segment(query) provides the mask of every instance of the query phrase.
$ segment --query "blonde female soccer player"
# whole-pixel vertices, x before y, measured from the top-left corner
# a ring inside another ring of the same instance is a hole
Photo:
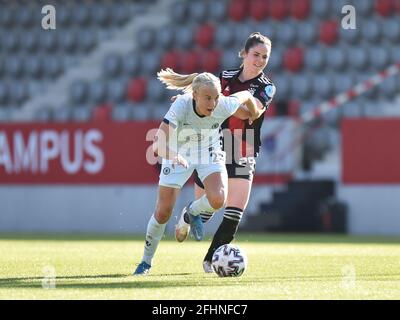
[[[141,262],[135,270],[134,275],[143,275],[149,272],[156,249],[164,233],[166,225],[172,213],[179,191],[195,170],[204,186],[204,195],[184,208],[183,212],[187,213],[188,223],[196,240],[202,240],[204,233],[203,224],[199,214],[204,211],[213,212],[223,207],[227,196],[227,173],[225,165],[225,154],[221,147],[220,126],[227,118],[234,114],[240,117],[250,117],[253,121],[260,117],[264,110],[259,109],[253,96],[247,91],[238,92],[228,97],[221,95],[221,88],[220,79],[209,73],[182,75],[178,74],[169,69],[159,71],[158,77],[168,88],[182,90],[185,94],[179,96],[172,104],[161,124],[154,140],[153,149],[162,159],[162,165],[159,182],[158,197],[155,212],[150,218],[147,228],[143,257]]]

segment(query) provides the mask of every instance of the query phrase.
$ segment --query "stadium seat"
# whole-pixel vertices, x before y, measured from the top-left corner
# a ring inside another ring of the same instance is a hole
[[[367,50],[369,55],[369,63],[377,72],[381,71],[389,65],[390,61],[389,49],[381,46],[373,46]]]
[[[347,53],[349,64],[349,66],[356,69],[357,70],[364,70],[368,65],[369,59],[367,50],[364,49],[366,48],[356,47],[350,47]]]
[[[331,70],[336,71],[343,70],[347,65],[347,58],[344,47],[334,47],[326,50],[326,60],[328,65]]]
[[[327,99],[332,98],[333,94],[333,90],[334,90],[332,81],[329,76],[330,75],[322,74],[318,74],[314,76],[312,80],[313,84],[313,89],[314,95],[315,95],[321,99]]]
[[[259,23],[258,23],[254,26],[256,30],[260,32],[264,35],[268,37],[271,41],[273,45],[273,48],[276,44],[277,36],[278,34],[279,24],[277,24],[271,20],[267,21]]]
[[[393,44],[395,43],[399,43],[400,41],[400,22],[398,18],[393,18],[391,19],[386,19],[382,22],[383,24],[383,36]]]
[[[24,68],[26,72],[27,75],[32,78],[40,78],[43,74],[43,63],[41,58],[39,57],[33,56],[29,56],[25,58],[24,64]]]
[[[9,88],[9,97],[10,101],[18,106],[20,106],[28,97],[28,88],[25,82],[18,81],[14,81],[10,87]]]
[[[397,46],[391,46],[389,51],[392,63],[399,63],[400,61],[400,45],[395,45]]]
[[[250,22],[248,23],[238,23],[234,25],[234,31],[236,39],[235,44],[237,48],[243,48],[247,39],[248,39],[249,35],[257,30],[257,24],[254,24]]]
[[[249,11],[249,9],[248,5],[249,5],[248,1],[244,0],[232,0],[229,5],[228,10],[228,14],[230,19],[237,22],[242,21],[246,18]]]
[[[302,48],[298,47],[293,47],[295,48],[289,48],[284,54],[283,60],[285,69],[292,72],[298,72],[303,68],[304,58],[304,52]]]
[[[312,47],[306,50],[305,55],[305,67],[314,71],[320,71],[325,68],[326,64],[326,49],[322,46],[315,46],[317,47]]]
[[[107,99],[107,87],[105,81],[101,79],[89,83],[88,88],[88,100],[90,104],[96,105],[105,102]]]
[[[92,5],[91,4],[90,9],[91,21],[98,26],[103,27],[104,27],[108,26],[110,22],[111,16],[110,11],[111,13],[111,8],[103,3],[98,3],[100,4]]]
[[[211,21],[218,22],[224,21],[227,17],[227,1],[225,0],[222,0],[213,2],[211,7],[208,11],[208,17]]]
[[[190,21],[193,21],[197,23],[202,23],[206,20],[208,13],[208,3],[203,1],[189,1],[188,6],[188,17]]]
[[[256,21],[262,21],[267,18],[268,14],[268,2],[267,2],[263,0],[252,0],[250,3],[249,13],[251,18],[255,20]]]
[[[127,7],[126,4],[122,3],[118,3],[120,4],[114,5],[113,4],[111,14],[113,23],[117,25],[121,26],[127,22],[129,18],[129,12]]]
[[[153,48],[155,44],[155,33],[156,33],[154,29],[150,27],[142,27],[137,32],[134,40],[136,41],[138,46],[143,50],[147,50]]]
[[[295,18],[299,20],[306,20],[310,13],[310,9],[311,3],[310,5],[310,0],[292,0],[290,4],[290,15]]]
[[[353,45],[360,43],[359,42],[361,37],[361,33],[360,28],[352,29],[345,29],[340,27],[339,30],[339,36],[340,40],[344,40],[342,41],[348,44]],[[359,24],[361,19],[357,19],[357,24]]]
[[[4,29],[5,30],[10,30],[14,25],[14,18],[15,10],[13,7],[9,7],[8,10],[0,10],[0,24]]]
[[[382,33],[381,26],[380,22],[379,22],[375,20],[364,20],[364,21],[360,28],[362,37],[372,44],[376,44],[380,42]]]
[[[312,9],[312,15],[323,19],[327,17],[331,11],[331,5],[332,1],[330,0],[319,0],[315,1],[312,1],[312,6],[311,11]]]
[[[72,16],[75,24],[79,25],[80,27],[84,27],[89,25],[91,23],[91,19],[89,7],[87,4],[81,4],[83,5],[75,6],[74,7],[74,13]]]
[[[150,106],[146,104],[138,104],[140,105],[135,105],[132,109],[132,116],[134,120],[138,121],[142,121],[151,119],[152,115],[152,111]]]
[[[107,94],[108,100],[106,101],[109,101],[113,103],[119,103],[123,102],[126,98],[126,94],[127,82],[124,78],[120,78],[118,79],[112,80],[108,82],[107,87]]]
[[[108,122],[112,119],[112,115],[111,115],[113,107],[111,104],[107,103],[105,104],[95,106],[92,110],[91,120],[97,122]]]
[[[283,23],[279,26],[278,30],[279,30],[275,41],[279,41],[279,43],[285,46],[293,46],[294,43],[296,43],[297,37],[297,31],[296,33],[297,24],[289,21],[285,21],[285,23]]]
[[[138,53],[133,51],[129,51],[123,58],[123,73],[132,77],[132,76],[136,76],[140,73],[141,69],[141,64],[140,57]]]
[[[341,115],[346,118],[359,118],[362,114],[362,103],[360,103],[360,99],[355,99],[357,100],[350,101],[345,103],[341,108]]]
[[[227,23],[222,23],[216,27],[215,33],[215,37],[214,41],[215,45],[222,49],[227,49],[232,48],[232,47],[235,43],[235,36],[233,32],[232,34],[232,25]]]
[[[132,105],[129,103],[121,103],[123,104],[119,104],[112,108],[112,111],[111,116],[113,121],[121,122],[128,121],[132,119]]]
[[[300,102],[297,100],[292,100],[288,102],[288,109],[287,114],[289,117],[296,118],[300,115]]]
[[[220,69],[226,70],[239,68],[240,65],[242,61],[238,56],[238,52],[232,51],[224,51],[222,57],[222,68]]]
[[[72,111],[70,107],[68,106],[64,106],[57,108],[53,108],[51,112],[51,117],[53,121],[60,122],[66,122],[70,121],[72,116],[71,113]]]
[[[87,52],[88,52],[93,49],[97,42],[97,35],[95,31],[87,30],[83,30],[83,31],[79,33],[79,35],[77,43],[79,47],[80,51]]]
[[[372,100],[376,100],[378,96],[378,87],[376,86],[374,86],[364,93],[363,93],[362,97],[365,97]],[[356,73],[356,80],[357,84],[365,81],[371,77],[374,73],[372,72],[360,72]]]
[[[321,42],[327,45],[332,45],[337,42],[338,36],[338,24],[336,20],[326,20],[328,21],[323,21],[320,26],[320,29],[319,38]]]
[[[221,68],[220,63],[221,52],[218,50],[208,50],[203,53],[202,58],[202,70],[204,70],[208,72],[215,73],[219,72]]]
[[[104,76],[113,78],[120,75],[120,74],[122,70],[122,60],[121,56],[115,53],[110,53],[112,54],[107,55],[104,60],[103,63],[103,72]]]
[[[58,36],[58,43],[61,50],[65,52],[70,53],[74,52],[77,46],[77,43],[76,34],[70,31],[64,31],[66,32],[59,33]]]
[[[179,71],[181,68],[180,63],[181,65],[181,53],[177,51],[170,51],[163,54],[165,55],[162,56],[160,64],[162,69],[168,68],[172,68],[175,71]]]
[[[162,120],[168,111],[171,104],[163,102],[165,103],[162,103],[156,104],[152,106],[151,115],[151,117],[152,119],[162,121]]]
[[[287,101],[287,97],[291,95],[291,82],[290,79],[292,78],[285,73],[277,73],[273,78],[274,83],[277,88],[279,88],[276,92],[274,100],[277,103],[281,101]]]
[[[0,105],[6,105],[8,101],[8,87],[5,82],[0,82]],[[1,107],[0,110],[2,109]]]
[[[67,28],[71,25],[72,21],[72,17],[71,19],[72,12],[69,8],[69,6],[63,5],[57,5],[56,17],[56,21],[57,25],[64,28]]]
[[[141,53],[143,54],[142,55],[140,59],[141,61],[141,67],[143,71],[144,74],[152,76],[155,76],[156,72],[159,71],[161,54],[160,52],[153,50],[155,51]]]
[[[72,104],[80,104],[85,102],[88,96],[88,85],[85,81],[81,80],[76,80],[71,84],[70,89],[70,99]]]
[[[175,34],[174,29],[170,26],[165,26],[156,32],[156,46],[161,48],[164,50],[168,50],[172,47],[174,46],[175,36]]]
[[[196,72],[202,68],[200,68],[201,62],[201,53],[197,51],[193,50],[193,51],[186,52],[181,54],[180,69],[182,73],[189,74],[195,72]]]
[[[380,15],[385,17],[390,16],[393,12],[395,8],[394,9],[394,4],[393,0],[375,0],[375,11]]]
[[[173,21],[176,23],[180,23],[185,22],[188,18],[188,2],[180,1],[175,1],[175,3],[174,4],[170,6],[170,11],[171,21]]]
[[[344,93],[353,88],[356,84],[356,80],[353,74],[349,73],[345,74],[341,73],[335,73],[332,75],[335,94],[339,94]]]
[[[20,43],[19,34],[16,32],[7,32],[3,33],[2,41],[2,45],[6,51],[10,52],[11,53],[15,52],[19,49]]]
[[[369,17],[373,11],[374,4],[374,0],[355,0],[354,2],[354,6],[356,9],[358,14],[363,17]]]
[[[37,33],[30,32],[26,32],[21,35],[21,49],[30,54],[35,53],[36,53],[39,46],[39,37]]]
[[[213,25],[209,24],[206,24],[199,26],[196,31],[195,40],[197,45],[203,48],[208,48],[212,45],[214,38],[215,27]]]
[[[284,50],[284,48],[280,46],[274,47],[273,45],[267,67],[267,70],[270,70],[274,72],[277,71],[279,71],[282,66],[283,62]]]
[[[193,36],[194,30],[193,32],[193,27],[185,26],[185,28],[181,28],[179,27],[175,28],[176,42],[176,46],[181,49],[188,49],[192,47],[193,45]]]
[[[50,107],[48,106],[43,106],[35,111],[34,113],[33,120],[36,122],[50,122],[52,118],[52,112]]]
[[[91,118],[92,113],[91,108],[91,107],[83,105],[79,105],[81,106],[74,106],[72,109],[71,115],[71,119],[76,122],[88,122]]]
[[[32,26],[34,22],[33,19],[34,21],[35,12],[28,7],[30,6],[22,6],[24,7],[20,7],[16,12],[16,18],[15,16],[16,24],[19,26],[21,26],[26,29]]]
[[[295,75],[291,77],[292,97],[295,99],[307,100],[311,97],[312,91],[312,79],[311,75],[306,73],[302,73],[302,74]]]
[[[297,38],[300,43],[303,44],[308,45],[312,45],[316,42],[317,38],[317,31],[318,29],[316,23],[312,21],[306,21],[296,25],[297,34]]]
[[[276,20],[282,20],[286,18],[288,16],[289,12],[288,2],[280,0],[270,0],[269,13],[270,17]]]
[[[127,96],[129,101],[136,102],[141,102],[145,99],[147,90],[147,80],[144,78],[136,78],[129,81],[128,85],[128,89]]]
[[[159,80],[155,78],[151,78],[148,82],[147,91],[147,96],[149,101],[161,101],[165,98],[166,92],[166,88],[164,84],[162,84]]]
[[[6,58],[5,67],[5,73],[13,78],[18,78],[22,76],[23,72],[23,65],[21,60],[20,57],[14,56],[12,56],[7,59]]]
[[[379,85],[378,90],[380,96],[387,99],[394,99],[396,95],[400,92],[400,87],[398,79],[395,77],[389,77],[381,84]]]

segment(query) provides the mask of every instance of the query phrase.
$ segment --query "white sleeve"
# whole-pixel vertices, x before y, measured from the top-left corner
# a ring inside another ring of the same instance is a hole
[[[177,98],[172,104],[169,110],[165,116],[164,117],[163,122],[168,123],[171,127],[175,128],[178,126],[179,122],[182,122],[184,111],[185,106],[185,102],[183,98],[179,97],[177,97]]]
[[[232,95],[227,97],[225,96],[221,96],[220,99],[219,103],[221,107],[221,117],[226,118],[230,117],[232,115],[236,112],[240,105],[239,100],[235,95]]]

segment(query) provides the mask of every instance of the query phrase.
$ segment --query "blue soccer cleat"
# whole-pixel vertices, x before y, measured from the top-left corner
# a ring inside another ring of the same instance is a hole
[[[190,205],[190,203],[187,207],[187,214],[189,218],[190,225],[190,229],[196,241],[200,241],[203,239],[204,235],[204,228],[202,220],[200,215],[195,216],[191,214]]]
[[[133,275],[147,275],[149,273],[151,266],[144,261],[142,261],[137,267]]]

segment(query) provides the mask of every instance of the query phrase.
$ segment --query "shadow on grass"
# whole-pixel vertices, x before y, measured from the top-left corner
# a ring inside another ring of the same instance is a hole
[[[241,243],[252,242],[281,243],[292,243],[296,244],[307,243],[329,243],[336,244],[340,243],[347,244],[400,244],[400,236],[358,236],[339,234],[317,233],[261,233],[239,233],[237,237],[237,242]],[[143,235],[117,234],[84,234],[76,233],[72,234],[60,233],[36,233],[32,234],[24,233],[0,233],[0,240],[15,240],[19,241],[36,240],[41,241],[45,240],[52,241],[144,241]],[[174,237],[169,235],[163,238],[163,241],[175,241]],[[206,235],[208,240],[213,235]],[[190,242],[195,240],[188,240]]]
[[[202,279],[197,278],[191,279],[167,279],[159,280],[158,277],[163,276],[182,276],[191,275],[188,273],[183,273],[179,274],[162,274],[150,275],[143,277],[135,277],[124,274],[85,276],[76,276],[56,277],[56,289],[151,289],[189,287],[202,287],[239,286],[257,284],[272,284],[278,282],[284,283],[293,282],[333,282],[331,281],[341,282],[343,278],[342,275],[335,275],[315,276],[311,275],[299,276],[276,276],[264,278],[260,277],[243,278],[222,278],[206,276]],[[42,289],[41,281],[43,277],[22,277],[20,278],[0,278],[0,288],[8,288],[12,289],[25,288],[33,288]],[[357,281],[400,281],[400,274],[365,274],[357,276]],[[95,279],[112,279],[114,278],[129,278],[129,281],[121,282],[122,281],[104,283],[94,282],[79,282],[67,283],[68,280]]]

